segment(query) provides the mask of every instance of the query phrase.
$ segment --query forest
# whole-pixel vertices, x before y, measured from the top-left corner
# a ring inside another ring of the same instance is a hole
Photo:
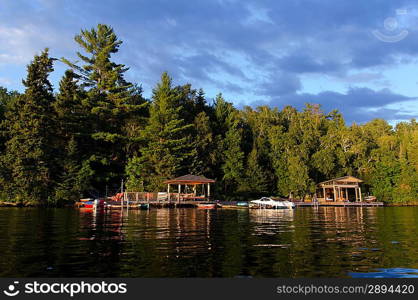
[[[216,180],[214,187],[216,199],[240,199],[268,195],[305,199],[314,193],[316,183],[339,176],[352,175],[364,179],[364,191],[387,203],[415,203],[418,199],[418,126],[415,119],[392,126],[384,119],[375,119],[363,124],[347,124],[339,111],[324,112],[319,104],[308,102],[301,111],[289,105],[282,109],[265,106],[236,108],[219,93],[215,99],[208,99],[203,91],[188,84],[175,86],[168,73],[163,73],[153,89],[150,99],[145,98],[140,84],[126,81],[125,73],[130,67],[114,62],[112,56],[120,50],[122,43],[111,26],[100,24],[96,28],[83,30],[74,37],[79,49],[77,62],[66,58],[55,59],[51,57],[47,48],[36,55],[27,67],[27,75],[23,81],[24,93],[0,88],[0,200],[28,204],[57,206],[71,203],[83,197],[97,197],[116,192],[123,178],[129,191],[165,191],[163,180],[187,174],[203,175]],[[55,90],[49,79],[56,63],[64,63],[69,67]]]

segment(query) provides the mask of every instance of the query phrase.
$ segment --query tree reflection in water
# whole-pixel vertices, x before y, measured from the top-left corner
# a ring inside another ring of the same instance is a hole
[[[36,277],[78,276],[151,277],[233,277],[237,276],[272,277],[416,277],[418,265],[418,235],[412,234],[418,230],[418,207],[322,207],[318,208],[298,208],[294,210],[246,209],[221,209],[215,210],[181,209],[160,209],[100,212],[65,209],[28,209],[0,208],[0,225],[5,233],[0,236],[0,276],[7,277],[31,276]]]

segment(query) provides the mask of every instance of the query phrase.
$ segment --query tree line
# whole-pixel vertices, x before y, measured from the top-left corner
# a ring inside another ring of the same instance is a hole
[[[0,152],[0,200],[45,205],[59,205],[76,201],[81,197],[103,196],[105,188],[115,191],[124,178],[130,191],[160,191],[165,189],[163,180],[190,173],[216,179],[215,192],[217,198],[229,199],[265,195],[291,196],[304,199],[315,193],[315,184],[326,179],[347,175],[357,176],[365,181],[365,191],[386,202],[412,202],[418,200],[418,127],[415,119],[392,126],[382,119],[376,119],[364,124],[347,125],[339,111],[323,112],[318,104],[307,104],[301,112],[289,105],[280,110],[266,106],[237,108],[219,93],[213,101],[208,101],[203,90],[194,88],[189,84],[175,86],[167,73],[163,73],[153,90],[151,99],[144,99],[141,86],[127,81],[124,76],[129,67],[113,61],[112,55],[118,52],[122,43],[110,26],[100,24],[95,28],[82,31],[74,38],[80,49],[77,63],[63,57],[59,61],[69,66],[59,84],[59,90],[55,93],[49,78],[57,59],[50,57],[48,49],[35,56],[28,66],[26,79],[22,81],[25,88],[23,94],[0,87],[0,115],[1,119]]]

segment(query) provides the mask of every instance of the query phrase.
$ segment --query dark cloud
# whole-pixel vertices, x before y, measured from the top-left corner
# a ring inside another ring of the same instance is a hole
[[[376,118],[384,118],[390,120],[410,119],[413,116],[397,110],[383,107],[387,105],[416,100],[413,98],[394,93],[387,89],[383,89],[379,91],[374,91],[367,88],[351,88],[346,94],[328,91],[317,94],[313,94],[305,93],[274,97],[271,101],[264,103],[273,106],[282,107],[286,105],[291,105],[301,109],[307,103],[316,103],[321,105],[325,111],[329,111],[336,109],[344,113],[345,118],[349,123],[354,122],[361,123]]]
[[[291,1],[261,0],[256,1],[220,0],[197,1],[179,0],[173,1],[103,0],[99,1],[71,0],[13,0],[0,2],[0,65],[6,61],[24,65],[37,50],[49,45],[54,56],[74,58],[77,47],[72,38],[82,28],[92,28],[98,23],[111,24],[124,43],[115,59],[131,67],[127,79],[143,84],[145,91],[151,91],[163,71],[168,71],[174,78],[176,84],[188,82],[197,87],[233,95],[237,101],[250,101],[249,96],[276,104],[298,104],[313,99],[329,107],[333,105],[348,115],[359,106],[364,112],[371,108],[384,110],[387,115],[391,114],[382,106],[406,100],[404,96],[395,94],[388,90],[374,91],[369,88],[350,89],[344,94],[336,92],[331,82],[327,87],[328,91],[315,95],[299,93],[303,85],[303,76],[325,76],[339,82],[367,84],[374,80],[383,80],[382,76],[366,68],[383,68],[413,61],[413,57],[418,51],[418,26],[408,28],[409,37],[397,43],[384,43],[371,34],[374,29],[383,30],[383,21],[390,16],[405,18],[395,14],[398,8],[414,8],[415,2],[411,0],[388,1],[376,0],[335,0],[331,1],[317,0]],[[358,118],[365,119],[366,115],[357,114]],[[0,68],[0,78],[6,78]],[[353,71],[364,75],[352,75]]]
[[[264,95],[272,97],[282,96],[296,93],[301,87],[301,83],[299,77],[292,73],[287,73],[276,71],[269,76],[265,82],[260,84],[256,94]]]

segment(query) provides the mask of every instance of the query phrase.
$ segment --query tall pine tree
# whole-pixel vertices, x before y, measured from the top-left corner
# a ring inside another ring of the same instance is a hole
[[[81,100],[85,99],[85,93],[78,85],[79,76],[75,74],[72,70],[67,70],[64,76],[60,82],[60,88],[53,105],[55,113],[57,132],[56,142],[60,150],[55,158],[55,165],[57,169],[57,184],[54,199],[59,203],[78,200],[88,188],[94,173],[91,169],[86,154],[89,149],[89,126],[88,111]],[[87,178],[85,174],[91,174]],[[83,164],[84,162],[84,168],[82,172]],[[85,171],[88,167],[88,172]]]
[[[181,96],[176,89],[172,89],[172,81],[167,73],[163,73],[160,82],[154,90],[150,110],[150,115],[148,124],[142,133],[144,145],[140,150],[140,156],[133,157],[128,164],[127,171],[129,178],[128,187],[134,189],[140,189],[144,188],[149,191],[156,191],[164,187],[163,180],[168,179],[181,174],[185,171],[187,167],[184,163],[186,159],[192,155],[191,142],[190,138],[187,134],[193,125],[185,123],[180,114],[182,107],[180,103]]]
[[[11,176],[8,192],[15,200],[25,202],[34,202],[38,204],[46,204],[49,198],[51,200],[54,177],[52,165],[55,157],[54,146],[54,128],[52,104],[54,100],[52,86],[48,79],[49,74],[53,71],[53,59],[49,57],[47,48],[40,55],[36,55],[27,68],[27,76],[23,83],[26,88],[24,95],[17,98],[6,113],[6,119],[3,126],[8,128],[9,139],[6,143],[6,160]]]
[[[87,89],[86,105],[89,106],[91,122],[90,160],[90,164],[95,171],[96,187],[100,189],[106,184],[117,185],[124,172],[126,161],[126,152],[128,140],[123,131],[131,120],[131,117],[147,105],[139,94],[141,90],[125,80],[124,74],[128,69],[125,65],[116,63],[111,60],[111,56],[119,51],[119,47],[122,43],[109,25],[98,24],[97,29],[82,30],[80,34],[75,36],[75,40],[86,54],[77,52],[77,56],[85,64],[80,66],[64,58],[62,60],[74,70],[79,76],[83,86]]]

